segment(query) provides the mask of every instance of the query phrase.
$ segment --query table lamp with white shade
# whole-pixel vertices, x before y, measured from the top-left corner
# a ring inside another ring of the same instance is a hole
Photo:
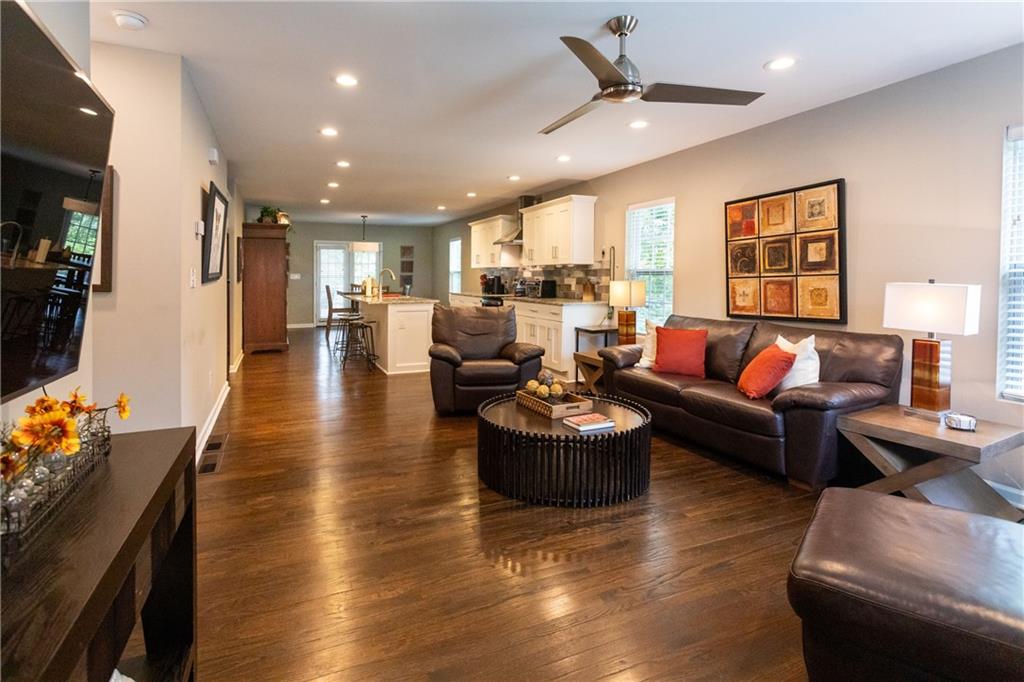
[[[912,341],[911,406],[909,413],[940,420],[950,409],[952,342],[948,339],[938,339],[935,334],[978,335],[980,313],[981,285],[936,283],[930,279],[928,283],[887,283],[884,303],[883,324],[886,328],[928,332],[928,338],[917,338]]]
[[[646,286],[643,280],[622,280],[610,282],[609,305],[618,308],[618,344],[632,344],[636,342],[636,312],[628,308],[642,307],[646,305]]]

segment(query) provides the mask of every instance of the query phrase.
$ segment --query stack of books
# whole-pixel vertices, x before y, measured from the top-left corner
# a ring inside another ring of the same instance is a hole
[[[563,419],[563,424],[570,429],[582,433],[592,433],[613,430],[616,422],[602,414],[596,413],[587,413],[589,414],[577,415]]]

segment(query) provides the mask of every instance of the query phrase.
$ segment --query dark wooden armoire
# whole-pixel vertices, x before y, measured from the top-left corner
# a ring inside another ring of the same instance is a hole
[[[288,349],[287,324],[288,246],[286,239],[287,225],[277,224],[245,223],[243,227],[242,257],[243,275],[242,297],[243,321],[242,339],[244,352],[265,351],[282,351]]]

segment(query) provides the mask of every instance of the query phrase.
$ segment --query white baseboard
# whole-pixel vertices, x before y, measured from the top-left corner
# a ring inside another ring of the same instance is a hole
[[[1024,510],[1024,490],[1015,487],[985,479],[982,479],[990,486],[1004,497],[1011,504],[1019,509]]]
[[[231,365],[229,369],[229,373],[235,373],[237,372],[244,357],[244,352],[240,352],[235,360]]]
[[[287,325],[287,329],[299,329],[314,328],[318,326],[317,324],[313,323],[292,323]]]
[[[202,453],[215,425],[225,401],[230,391],[230,385],[225,382],[222,387],[217,398],[200,431],[197,435],[196,456],[197,461]]]

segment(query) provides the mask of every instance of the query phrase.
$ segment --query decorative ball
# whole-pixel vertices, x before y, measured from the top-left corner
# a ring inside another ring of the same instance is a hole
[[[45,484],[52,476],[51,472],[45,466],[39,465],[33,469],[32,476],[32,481],[38,485]]]
[[[8,512],[13,513],[21,511],[23,508],[27,507],[27,495],[21,490],[10,493],[3,501],[3,506]],[[20,495],[16,493],[21,493]]]
[[[548,399],[550,392],[549,386],[543,384],[538,387],[536,395],[542,399]]]
[[[31,479],[26,477],[18,481],[17,487],[23,490],[27,493],[31,493],[35,487],[35,483]]]
[[[67,465],[67,459],[63,454],[55,452],[45,455],[43,459],[43,465],[52,473],[57,473],[64,470]]]
[[[540,385],[540,383],[536,380],[529,380],[525,387],[528,392],[532,394],[536,393]]]
[[[549,370],[542,370],[538,375],[538,381],[543,384],[549,387],[554,383],[554,377],[553,373]]]
[[[549,390],[551,396],[557,398],[563,396],[565,392],[563,387],[561,383],[556,382],[552,384]]]

